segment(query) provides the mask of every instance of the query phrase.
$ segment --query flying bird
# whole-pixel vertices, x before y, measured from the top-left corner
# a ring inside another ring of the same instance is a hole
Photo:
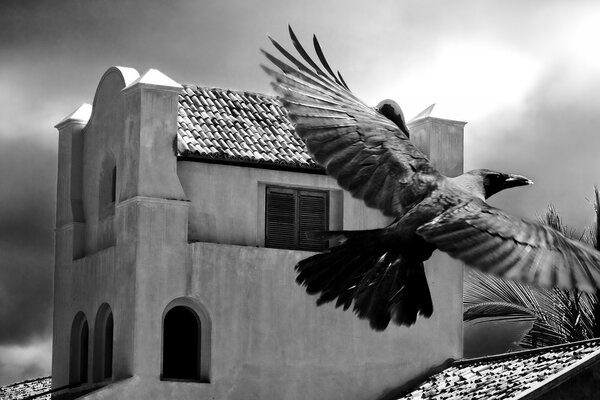
[[[318,295],[317,305],[332,302],[346,310],[352,307],[359,318],[368,319],[373,330],[385,330],[390,322],[410,327],[419,316],[431,317],[433,306],[423,264],[437,248],[473,268],[504,278],[513,279],[536,286],[594,291],[600,287],[600,253],[542,224],[518,218],[487,204],[485,200],[504,189],[533,184],[527,177],[483,169],[472,170],[456,177],[447,177],[435,169],[425,155],[409,141],[410,133],[400,107],[392,100],[384,100],[375,107],[369,107],[353,94],[339,72],[334,73],[324,56],[317,38],[313,36],[314,48],[320,64],[310,57],[290,27],[289,32],[294,47],[299,56],[294,56],[276,41],[268,37],[281,55],[280,59],[261,49],[264,55],[280,71],[261,65],[273,79],[272,84],[295,127],[296,133],[305,143],[309,153],[344,190],[394,220],[389,226],[373,230],[325,232],[320,235],[332,243],[327,250],[300,261],[295,267],[298,283],[305,286],[308,294]]]

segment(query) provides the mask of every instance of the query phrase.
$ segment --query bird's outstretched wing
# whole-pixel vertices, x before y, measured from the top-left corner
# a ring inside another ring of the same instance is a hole
[[[290,28],[289,32],[294,46],[304,62],[293,56],[278,43],[270,38],[274,46],[286,58],[286,63],[263,50],[264,55],[283,72],[279,72],[262,65],[265,71],[275,79],[273,86],[280,95],[298,135],[303,139],[311,156],[345,189],[355,197],[362,199],[370,207],[378,208],[387,216],[399,217],[431,192],[440,174],[433,169],[425,155],[408,141],[408,130],[402,119],[395,123],[361,101],[351,92],[339,73],[335,75],[327,62],[315,37],[313,38],[315,49],[322,67],[310,58]]]
[[[513,279],[544,287],[557,287],[565,289],[578,289],[593,292],[600,286],[600,253],[574,240],[568,238],[551,228],[538,223],[520,219],[495,208],[480,200],[475,199],[448,210],[428,223],[420,227],[417,231],[425,240],[436,245],[439,249],[475,268],[505,278]]]

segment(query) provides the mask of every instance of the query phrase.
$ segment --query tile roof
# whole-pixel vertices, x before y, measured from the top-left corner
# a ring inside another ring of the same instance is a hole
[[[27,399],[46,400],[50,399],[51,382],[51,377],[42,377],[21,382],[1,387],[0,388],[0,400],[22,400]]]
[[[308,154],[304,144],[295,134],[293,126],[287,117],[286,111],[279,103],[276,97],[261,94],[214,88],[205,88],[192,85],[183,85],[184,89],[179,97],[178,117],[177,150],[179,156],[228,161],[237,161],[312,169],[320,169]]]
[[[578,364],[588,365],[591,361],[600,359],[600,340],[594,340],[574,343],[469,360],[456,361],[444,370],[430,377],[409,392],[400,397],[393,397],[399,400],[452,399],[472,399],[503,400],[514,399],[528,392],[534,392],[563,374]]]

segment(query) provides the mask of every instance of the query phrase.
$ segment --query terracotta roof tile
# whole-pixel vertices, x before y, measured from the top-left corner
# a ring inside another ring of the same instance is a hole
[[[320,169],[308,154],[304,144],[295,134],[293,126],[287,117],[286,111],[280,105],[276,97],[247,92],[238,92],[226,89],[204,88],[192,85],[183,85],[184,89],[179,97],[178,117],[177,148],[178,156],[195,157],[202,159],[231,160],[271,164],[313,169]]]
[[[457,361],[447,368],[440,372],[431,376],[414,389],[398,398],[398,400],[455,399],[469,399],[504,400],[512,399],[528,390],[535,390],[556,377],[564,371],[578,362],[590,361],[600,358],[600,340],[593,340],[527,351],[511,353],[495,356],[469,360]]]
[[[0,388],[0,399],[5,400],[16,400],[25,399],[50,400],[50,394],[48,393],[51,389],[51,377],[42,377],[21,382],[1,387]]]

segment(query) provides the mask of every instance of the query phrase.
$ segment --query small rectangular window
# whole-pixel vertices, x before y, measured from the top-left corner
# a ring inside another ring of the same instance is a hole
[[[324,240],[318,240],[308,236],[310,232],[325,231],[329,229],[329,191],[275,187],[266,187],[266,202],[265,243],[266,247],[302,250],[321,251],[327,248],[328,242]]]

